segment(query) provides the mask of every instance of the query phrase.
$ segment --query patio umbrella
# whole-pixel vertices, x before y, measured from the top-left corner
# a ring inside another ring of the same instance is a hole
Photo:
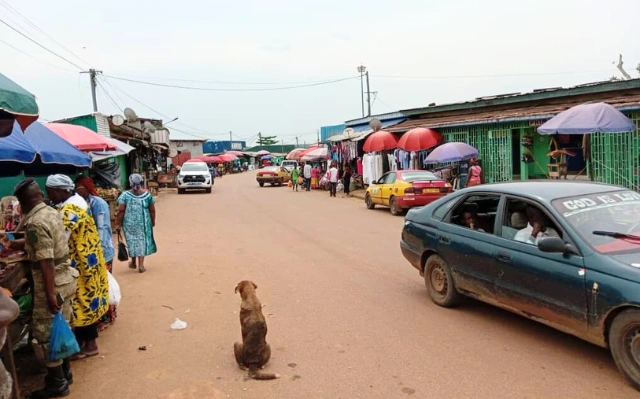
[[[73,145],[78,149],[82,151],[95,151],[116,150],[116,146],[106,138],[83,126],[59,123],[48,123],[44,125],[58,135]]]
[[[257,156],[270,155],[270,152],[266,150],[260,150],[262,151],[258,151],[255,155]]]
[[[388,150],[392,149],[397,148],[398,144],[398,138],[394,135],[386,131],[379,131],[370,135],[366,140],[364,144],[364,151],[368,152],[377,151]]]
[[[238,157],[242,157],[246,154],[242,153],[244,152],[232,150],[231,151],[227,151],[226,154],[229,154],[234,155]]]
[[[16,121],[14,126],[18,127],[12,130],[10,135],[5,137],[0,137],[0,162],[15,162],[28,164],[33,162],[36,158],[36,151],[22,133]]]
[[[440,134],[433,130],[425,128],[414,128],[405,133],[402,136],[398,142],[398,147],[406,151],[420,151],[429,149],[434,147],[441,143],[444,140]]]
[[[221,154],[223,155],[219,155],[218,157],[221,162],[232,162],[238,158],[233,155],[229,154]]]
[[[320,148],[315,148],[308,151],[301,157],[301,160],[306,162],[320,160],[324,160],[328,159],[328,148],[326,147],[318,147]]]
[[[263,155],[261,158],[261,160],[267,160],[272,159],[272,156],[270,155]]]
[[[288,153],[285,159],[290,160],[297,160],[300,158],[300,154],[308,149],[300,148],[296,148]]]
[[[197,158],[201,160],[202,161],[208,163],[218,163],[222,162],[222,161],[219,156],[208,155],[204,155]]]
[[[426,164],[430,164],[452,162],[465,160],[478,157],[479,153],[476,148],[465,143],[459,142],[451,142],[443,144],[432,151],[427,157],[425,161]]]
[[[37,122],[30,124],[24,133],[25,138],[37,152],[44,164],[58,164],[69,165],[77,167],[90,167],[92,161],[91,157],[76,148],[71,144],[40,123]],[[15,123],[13,132],[23,134],[18,123]]]
[[[604,103],[589,103],[576,106],[560,113],[539,127],[537,130],[539,134],[547,135],[554,134],[579,134],[602,133],[619,133],[632,132],[636,130],[636,125],[622,113],[611,105]]]
[[[12,121],[14,117],[23,131],[32,123],[38,119],[39,110],[34,95],[30,93],[20,86],[4,75],[0,73],[0,112],[0,117],[3,112],[9,114],[12,118],[8,119]],[[11,135],[13,130],[12,123],[2,123],[3,127],[0,131],[0,137],[5,137]]]

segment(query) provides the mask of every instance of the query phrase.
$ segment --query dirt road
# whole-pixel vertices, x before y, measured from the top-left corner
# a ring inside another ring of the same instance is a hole
[[[121,399],[314,398],[602,398],[637,397],[637,392],[625,385],[607,351],[520,317],[471,301],[454,311],[437,307],[428,300],[421,276],[403,259],[398,246],[403,219],[391,216],[387,210],[367,210],[359,200],[330,198],[326,192],[296,193],[285,187],[258,187],[251,172],[217,179],[213,194],[178,195],[172,191],[159,195],[156,235],[160,252],[148,259],[147,273],[140,275],[117,261],[114,272],[124,292],[118,322],[100,337],[101,356],[74,363],[76,379],[71,398]],[[240,299],[233,289],[241,279],[255,280],[269,328],[268,340],[274,352],[265,371],[281,373],[280,381],[245,381],[245,373],[236,366],[232,350],[233,342],[240,339],[238,312]],[[187,330],[173,331],[169,326],[177,316],[188,323]]]

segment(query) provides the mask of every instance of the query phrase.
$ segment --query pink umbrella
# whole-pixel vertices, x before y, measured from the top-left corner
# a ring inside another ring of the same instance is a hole
[[[255,155],[257,156],[270,155],[271,153],[269,151],[265,150],[260,150],[262,151],[258,151]]]
[[[45,126],[81,151],[96,151],[117,150],[116,146],[106,138],[83,126],[60,123],[47,123]]]
[[[238,157],[242,157],[245,154],[240,151],[230,150],[232,151],[227,151],[226,154],[229,154],[234,155]]]
[[[223,162],[232,162],[237,159],[237,157],[231,154],[223,154],[218,156],[218,158]]]

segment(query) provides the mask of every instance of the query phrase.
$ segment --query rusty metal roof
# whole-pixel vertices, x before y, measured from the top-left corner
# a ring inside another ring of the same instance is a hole
[[[425,116],[415,119],[411,119],[394,126],[384,129],[396,133],[404,132],[417,127],[432,128],[437,128],[484,124],[503,123],[514,121],[535,120],[546,120],[567,109],[585,102],[582,98],[567,98],[565,102],[558,104],[543,104],[507,109],[497,109],[488,111],[475,112],[471,110],[464,112]],[[598,100],[606,102],[623,111],[640,110],[640,94],[624,95]]]

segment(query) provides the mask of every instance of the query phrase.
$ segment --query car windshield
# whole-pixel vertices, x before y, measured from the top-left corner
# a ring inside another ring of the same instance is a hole
[[[612,191],[608,192],[557,199],[552,202],[555,209],[559,211],[579,235],[598,252],[608,254],[619,253],[640,252],[640,241],[631,237],[625,237],[625,235],[640,236],[640,194],[632,191]],[[610,236],[615,234],[609,234],[603,235],[602,232],[619,234],[615,237]],[[594,235],[594,231],[600,233]]]
[[[423,171],[418,171],[416,172],[406,172],[402,173],[402,180],[410,183],[418,181],[426,181],[435,180],[437,181],[442,180],[433,174],[434,173]]]
[[[207,165],[203,163],[186,163],[182,165],[181,171],[186,172],[192,172],[199,171],[197,172],[205,171],[209,171],[209,169]]]

